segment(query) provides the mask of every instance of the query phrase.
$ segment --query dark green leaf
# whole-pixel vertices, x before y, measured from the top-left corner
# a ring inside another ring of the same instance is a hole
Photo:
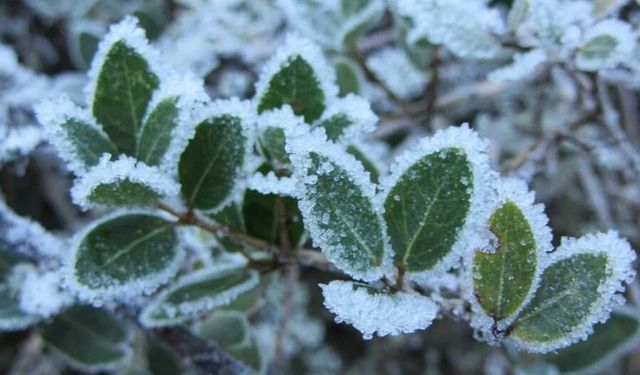
[[[56,317],[53,321],[44,326],[41,332],[45,341],[72,366],[86,371],[111,371],[122,367],[129,361],[131,354],[131,349],[128,344],[129,336],[126,325],[103,310],[87,306],[74,306]]]
[[[325,109],[325,94],[320,85],[318,78],[311,65],[299,55],[292,55],[287,62],[282,65],[281,69],[270,78],[267,89],[259,99],[258,112],[260,113],[268,110],[282,107],[285,104],[289,104],[293,110],[295,114],[303,116],[307,123],[311,123],[319,118]]]
[[[524,302],[532,287],[537,266],[536,241],[529,222],[519,207],[512,201],[507,201],[493,213],[489,221],[490,228],[499,240],[499,246],[494,253],[476,252],[474,258],[473,274],[475,295],[483,309],[496,320],[502,320],[514,314]]]
[[[170,277],[177,269],[177,262],[181,254],[177,247],[178,241],[174,228],[174,224],[156,216],[145,214],[126,214],[105,220],[89,230],[81,240],[73,263],[75,280],[80,288],[90,294],[138,293],[155,289],[161,283]]]
[[[90,167],[96,165],[103,154],[108,153],[114,157],[119,154],[114,145],[102,134],[93,126],[81,120],[73,118],[68,118],[64,123],[60,124],[60,128],[64,134],[64,136],[73,147],[75,156],[85,167]]]
[[[603,254],[581,253],[555,262],[544,271],[540,284],[533,299],[521,313],[513,325],[512,336],[529,346],[540,345],[561,341],[578,326],[582,324],[590,317],[593,306],[600,298],[599,288],[605,281],[607,277],[607,257]]]
[[[334,142],[336,142],[344,132],[346,128],[347,128],[353,124],[353,122],[349,116],[343,113],[339,113],[317,123],[317,126],[324,128],[328,139]]]
[[[159,102],[151,111],[147,119],[142,126],[138,140],[137,151],[137,159],[142,161],[148,165],[159,165],[165,152],[170,144],[172,132],[176,125],[178,110],[176,97],[169,97]]]
[[[204,269],[181,278],[170,288],[156,297],[141,313],[140,320],[146,327],[155,327],[173,325],[186,321],[202,313],[230,303],[243,293],[254,287],[258,282],[257,274],[242,268],[229,268],[225,269]]]
[[[272,194],[266,195],[260,193],[252,190],[247,190],[245,193],[242,210],[247,233],[252,236],[265,240],[273,242],[278,242],[278,217],[284,217],[286,222],[289,239],[290,244],[299,245],[304,232],[304,227],[302,219],[302,215],[299,210],[297,201],[293,198],[289,197],[281,197]],[[283,200],[284,212],[278,213],[278,200]]]
[[[417,272],[431,270],[450,253],[464,224],[471,205],[471,191],[474,179],[470,163],[465,152],[457,148],[446,148],[425,156],[405,170],[388,193],[384,205],[384,215],[387,225],[392,247],[395,251],[397,265],[411,272]]]
[[[339,87],[339,96],[343,97],[350,93],[357,94],[360,90],[360,79],[357,71],[357,67],[352,63],[345,59],[341,59],[334,62],[334,67],[336,71],[337,82]]]
[[[208,119],[198,125],[195,136],[190,142],[180,157],[178,173],[183,195],[190,206],[202,209],[213,209],[223,204],[232,192],[240,168],[245,161],[246,138],[240,118],[228,115],[223,115]]]
[[[283,169],[290,164],[289,157],[285,149],[286,137],[283,129],[276,127],[270,127],[265,129],[259,139],[258,145],[261,152],[267,162],[271,165],[274,170],[279,170]]]
[[[106,56],[97,78],[92,110],[95,117],[109,136],[112,142],[124,153],[135,157],[137,140],[145,112],[153,92],[159,85],[159,78],[152,72],[146,59],[123,41],[118,41],[111,46]]]
[[[134,182],[128,179],[124,179],[116,182],[105,184],[99,184],[92,189],[88,197],[89,201],[98,205],[113,206],[121,206],[139,204],[147,204],[158,200],[162,196],[150,186],[139,182]]]
[[[585,341],[579,342],[569,347],[553,353],[548,354],[543,357],[545,361],[552,363],[563,373],[596,373],[603,370],[611,363],[629,352],[632,347],[636,345],[640,337],[640,322],[637,315],[629,311],[619,311],[613,313],[608,321],[594,326],[594,333]]]

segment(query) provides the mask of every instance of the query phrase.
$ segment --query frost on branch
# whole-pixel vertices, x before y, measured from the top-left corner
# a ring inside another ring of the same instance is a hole
[[[370,339],[375,335],[379,336],[394,335],[408,333],[427,328],[437,316],[438,306],[430,299],[417,293],[403,292],[388,294],[373,289],[363,284],[341,281],[333,281],[328,284],[321,284],[325,307],[336,315],[335,320],[339,323],[347,323],[352,325],[362,333],[364,339]]]

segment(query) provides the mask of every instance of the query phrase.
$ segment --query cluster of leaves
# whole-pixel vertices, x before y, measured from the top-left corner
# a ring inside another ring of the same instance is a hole
[[[270,271],[312,258],[341,277],[321,286],[325,306],[339,322],[351,323],[365,338],[413,332],[427,327],[446,314],[468,320],[480,339],[494,345],[504,343],[530,353],[547,353],[544,359],[566,372],[605,362],[637,340],[640,322],[629,310],[610,311],[624,302],[624,286],[633,280],[635,252],[615,231],[565,239],[554,249],[547,217],[524,181],[501,176],[489,166],[488,143],[466,125],[441,130],[399,153],[386,169],[387,146],[369,137],[378,121],[367,99],[352,93],[364,91],[358,63],[342,57],[329,63],[321,49],[308,39],[291,34],[261,71],[252,100],[210,100],[201,81],[168,65],[168,58],[150,46],[136,19],[127,18],[112,28],[95,49],[84,103],[80,105],[65,97],[47,100],[35,108],[49,140],[75,176],[71,197],[83,209],[111,210],[66,241],[72,251],[31,223],[20,222],[5,206],[0,211],[2,240],[0,329],[17,331],[38,324],[45,342],[72,366],[87,371],[154,371],[157,357],[166,355],[166,348],[140,343],[140,332],[116,317],[124,309],[145,329],[182,326],[257,372],[263,371],[269,356],[259,344],[249,314]],[[622,21],[569,20],[547,14],[558,1],[516,1],[511,8],[509,32],[519,37],[518,30],[533,26],[538,31],[521,54],[506,53],[502,43],[507,31],[484,1],[391,1],[406,56],[387,51],[383,58],[368,60],[372,75],[386,76],[385,57],[424,69],[425,57],[441,47],[458,58],[497,59],[512,55],[514,62],[491,73],[491,81],[520,80],[555,57],[589,72],[626,63],[634,44],[631,29]],[[330,2],[279,0],[288,20],[328,51],[357,53],[356,39],[381,18],[386,5],[379,0]],[[567,43],[570,27],[577,25],[586,30],[579,42]],[[404,97],[403,85],[385,77],[394,97]],[[48,240],[25,249],[17,245],[34,242],[31,236]],[[584,353],[589,353],[592,363],[574,363]],[[550,54],[560,45],[559,57]],[[211,246],[224,250],[213,255]]]

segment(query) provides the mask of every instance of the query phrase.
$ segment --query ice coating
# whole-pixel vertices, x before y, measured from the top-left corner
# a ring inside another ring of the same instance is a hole
[[[538,68],[548,59],[543,49],[534,49],[525,53],[519,53],[514,55],[513,62],[507,65],[492,71],[487,77],[489,81],[497,84],[518,82],[532,77]]]
[[[363,334],[363,338],[370,339],[375,335],[379,336],[396,335],[404,333],[408,333],[427,328],[437,316],[438,306],[430,299],[417,293],[401,292],[390,294],[371,292],[366,287],[345,281],[333,281],[328,284],[320,284],[324,300],[324,304],[327,309],[336,315],[335,321],[339,323],[346,323],[352,325]]]
[[[71,295],[67,291],[61,290],[62,278],[62,273],[57,271],[39,271],[35,267],[28,265],[21,265],[20,267],[24,267],[23,276],[19,294],[19,305],[21,310],[28,314],[35,315],[43,318],[47,318],[59,312],[65,307],[72,303]]]
[[[324,112],[318,122],[321,122],[337,115],[345,115],[352,123],[344,131],[338,140],[341,143],[347,143],[353,140],[362,138],[364,134],[372,132],[375,128],[378,121],[378,118],[372,110],[369,102],[363,98],[353,94],[348,94],[347,96],[334,100]]]

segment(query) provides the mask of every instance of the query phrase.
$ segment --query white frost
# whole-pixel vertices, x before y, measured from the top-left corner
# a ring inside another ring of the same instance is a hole
[[[72,297],[68,292],[61,289],[62,277],[61,272],[55,271],[38,271],[35,267],[28,265],[24,265],[25,268],[19,294],[19,306],[21,310],[28,314],[39,316],[43,318],[47,318],[57,313],[67,306],[72,303]]]
[[[408,333],[427,328],[437,316],[438,306],[430,299],[417,293],[399,292],[392,294],[370,294],[366,287],[345,281],[333,281],[328,284],[321,284],[325,307],[336,315],[335,320],[339,323],[345,322],[352,325],[363,334],[363,338],[370,339],[375,335],[379,336],[394,335]]]
[[[365,134],[372,132],[375,128],[378,121],[378,118],[372,110],[369,102],[363,98],[353,94],[348,94],[347,96],[334,100],[324,112],[318,122],[319,123],[338,115],[344,115],[352,122],[343,132],[337,142],[345,144],[351,141],[359,139]]]
[[[636,36],[629,24],[615,19],[607,19],[596,24],[586,32],[581,48],[583,48],[594,39],[600,37],[609,37],[616,41],[610,45],[611,49],[604,54],[597,56],[588,56],[579,48],[576,58],[576,64],[579,69],[590,71],[595,71],[601,69],[612,68],[628,59],[630,59],[636,43]]]
[[[531,51],[514,55],[513,63],[495,70],[488,74],[488,81],[498,84],[501,84],[509,82],[517,82],[532,77],[536,71],[547,59],[546,53],[541,49],[535,49]]]
[[[394,47],[387,47],[371,54],[366,61],[366,65],[376,76],[382,82],[399,98],[407,100],[414,98],[422,93],[428,81],[426,73],[416,68],[411,62],[407,56],[400,48]]]

